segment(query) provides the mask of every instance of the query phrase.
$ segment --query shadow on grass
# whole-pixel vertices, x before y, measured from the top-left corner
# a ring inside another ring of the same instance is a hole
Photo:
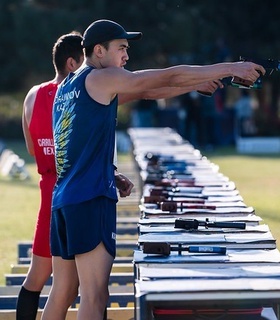
[[[241,157],[245,157],[248,158],[248,157],[256,159],[257,158],[273,158],[280,159],[280,154],[267,153],[261,154],[251,154],[243,153],[245,154],[238,153],[235,146],[226,146],[222,147],[216,147],[212,150],[200,150],[202,154],[208,158],[215,157],[229,157],[233,156],[243,158]]]

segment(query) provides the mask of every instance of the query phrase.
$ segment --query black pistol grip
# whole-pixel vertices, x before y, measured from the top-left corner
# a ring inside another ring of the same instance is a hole
[[[199,224],[198,220],[194,219],[175,219],[175,226],[173,227],[177,228],[189,230],[193,230],[198,229]]]
[[[143,245],[143,253],[150,254],[155,254],[164,255],[168,256],[169,255],[171,251],[170,244],[165,242],[144,242]]]

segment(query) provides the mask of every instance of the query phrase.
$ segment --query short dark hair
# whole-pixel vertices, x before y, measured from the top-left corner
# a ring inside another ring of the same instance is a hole
[[[96,45],[91,45],[89,46],[84,48],[85,52],[85,56],[88,57],[90,57],[92,53],[95,46]],[[99,44],[104,47],[107,51],[109,49],[109,45],[111,41],[107,41]]]
[[[82,36],[79,32],[75,31],[71,31],[73,32],[60,36],[54,45],[52,50],[53,64],[55,68],[58,72],[63,72],[65,68],[66,62],[69,57],[71,57],[77,62],[79,62],[81,57],[83,54],[82,40],[83,40]]]

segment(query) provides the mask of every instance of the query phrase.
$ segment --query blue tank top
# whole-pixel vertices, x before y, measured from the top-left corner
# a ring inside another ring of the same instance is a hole
[[[54,142],[56,159],[57,181],[53,194],[53,209],[57,209],[67,205],[83,202],[99,196],[105,196],[109,198],[117,200],[117,195],[115,183],[113,161],[118,100],[116,96],[109,105],[102,105],[91,98],[88,94],[85,87],[85,78],[92,71],[92,67],[87,66],[75,74],[70,74],[61,84],[58,88],[54,103],[53,114]]]

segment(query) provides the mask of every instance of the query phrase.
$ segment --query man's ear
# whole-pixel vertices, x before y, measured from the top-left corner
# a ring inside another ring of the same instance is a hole
[[[102,45],[98,44],[96,45],[95,45],[93,50],[95,55],[100,58],[101,57],[103,56],[104,47]]]
[[[66,62],[66,67],[69,71],[70,72],[71,72],[75,71],[76,65],[76,64],[75,60],[71,57],[69,57]]]

